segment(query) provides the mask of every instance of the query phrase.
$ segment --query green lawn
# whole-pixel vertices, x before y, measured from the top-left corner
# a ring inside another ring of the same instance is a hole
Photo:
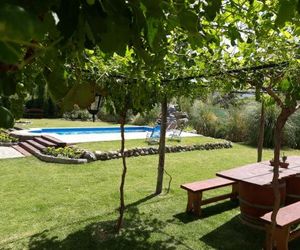
[[[256,161],[256,149],[235,143],[233,148],[210,151],[198,151],[166,154],[166,169],[173,177],[170,193],[155,197],[151,195],[155,188],[158,155],[133,158],[128,158],[128,173],[126,185],[126,203],[128,207],[125,218],[124,229],[120,235],[113,236],[110,231],[117,217],[117,210],[119,197],[118,192],[121,170],[121,160],[100,161],[84,165],[64,165],[44,163],[33,157],[0,161],[0,249],[131,249],[225,249],[232,250],[261,249],[264,238],[264,233],[241,224],[239,217],[239,209],[235,207],[229,202],[221,202],[215,205],[210,205],[204,209],[204,218],[197,219],[184,213],[187,198],[185,192],[179,188],[180,184],[193,181],[214,177],[217,171],[234,167]],[[271,150],[265,150],[264,159],[269,159],[273,156]],[[291,249],[299,249],[300,242],[296,241],[290,244]],[[286,155],[300,155],[300,151],[292,151],[286,150]],[[210,191],[206,196],[212,196],[224,190]],[[165,189],[169,180],[165,176]]]
[[[99,121],[94,122],[90,121],[73,121],[61,119],[34,119],[24,118],[19,121],[23,122],[25,121],[30,123],[23,124],[18,122],[14,125],[21,128],[29,128],[58,127],[87,127],[106,126],[118,126],[115,124],[113,125],[113,124],[105,122]]]
[[[62,119],[21,119],[21,121],[28,121],[31,123],[27,124],[16,123],[16,126],[22,128],[28,128],[51,127],[84,127],[105,126],[119,126],[116,124],[98,121],[97,122],[85,121],[70,121]],[[103,151],[112,150],[118,150],[120,147],[120,141],[110,141],[108,142],[96,142],[82,143],[78,144],[78,147],[84,148],[88,150],[99,150]],[[199,144],[213,142],[219,142],[224,140],[215,139],[208,137],[184,137],[180,143],[175,141],[167,141],[167,145],[176,145],[181,144],[179,145]],[[126,140],[126,148],[143,147],[147,147],[148,143],[143,140]]]
[[[105,141],[101,142],[97,142],[81,143],[77,144],[77,146],[85,149],[92,150],[108,151],[109,150],[116,150],[120,149],[120,141]],[[198,137],[183,137],[181,141],[182,142],[171,141],[167,140],[165,145],[187,145],[196,144],[213,143],[225,141],[220,139],[216,139],[209,137],[200,136]],[[138,139],[132,139],[130,140],[126,140],[126,148],[128,149],[138,147],[149,147],[148,143],[144,140]],[[151,146],[155,146],[157,147],[159,145],[149,145]]]

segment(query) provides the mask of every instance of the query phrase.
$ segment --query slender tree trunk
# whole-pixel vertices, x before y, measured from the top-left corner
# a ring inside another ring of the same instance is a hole
[[[265,107],[264,100],[262,100],[261,105],[260,123],[259,130],[258,142],[257,149],[257,162],[261,162],[262,160],[262,156],[264,140],[264,135],[265,117]]]
[[[124,213],[125,208],[124,193],[125,180],[127,169],[126,161],[126,157],[124,153],[125,145],[124,126],[125,124],[127,111],[125,111],[122,115],[120,123],[121,135],[121,149],[120,151],[122,159],[123,166],[123,170],[122,172],[120,188],[119,187],[120,193],[120,202],[119,213],[119,217],[117,221],[117,225],[116,227],[118,234],[122,226]]]
[[[165,144],[166,136],[167,116],[167,97],[165,96],[162,101],[161,104],[161,128],[160,132],[159,151],[159,160],[158,164],[157,181],[156,190],[155,194],[159,194],[162,192],[163,182],[164,169],[165,159]]]
[[[291,109],[283,108],[280,114],[277,119],[275,127],[274,136],[274,169],[272,182],[273,188],[274,198],[274,202],[273,211],[271,217],[271,227],[270,234],[269,238],[272,243],[271,245],[270,243],[270,249],[266,249],[268,250],[272,250],[272,246],[274,245],[273,238],[274,240],[274,234],[276,223],[276,217],[280,208],[280,202],[281,196],[280,198],[279,179],[279,172],[280,152],[282,140],[282,136],[283,128],[288,118],[295,110],[296,109]]]

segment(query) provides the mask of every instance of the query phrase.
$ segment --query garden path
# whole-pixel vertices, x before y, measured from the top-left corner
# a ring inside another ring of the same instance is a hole
[[[1,146],[0,149],[0,159],[13,158],[24,157],[24,155],[19,152],[15,149],[11,147]]]

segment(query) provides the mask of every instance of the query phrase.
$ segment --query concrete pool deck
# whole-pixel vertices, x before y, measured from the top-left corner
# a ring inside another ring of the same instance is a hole
[[[1,146],[0,149],[0,159],[17,158],[24,157],[24,155],[19,152],[15,149],[11,147]]]
[[[108,133],[104,134],[95,134],[75,135],[68,135],[48,134],[67,143],[78,143],[85,142],[106,141],[112,141],[121,140],[121,134],[117,133]],[[132,132],[128,133],[125,133],[125,138],[126,140],[131,139],[146,139],[147,133],[148,132]],[[191,137],[200,136],[200,135],[184,132],[182,132],[181,135],[183,137]],[[167,132],[167,136],[166,137],[168,138],[172,132]]]
[[[69,144],[79,143],[86,142],[107,141],[112,141],[121,140],[121,134],[119,133],[105,133],[101,134],[97,133],[93,134],[94,133],[88,134],[68,134],[62,135],[54,133],[41,133],[44,135],[49,135],[60,140]],[[126,140],[131,139],[146,139],[147,133],[150,133],[148,132],[130,132],[126,133],[125,131],[125,138]],[[180,137],[195,137],[200,136],[202,135],[194,134],[195,133],[182,132]],[[29,130],[21,130],[19,131],[15,131],[14,134],[25,135],[27,136],[30,135],[32,136],[32,133],[29,132]],[[168,131],[166,137],[168,138],[173,133],[172,131]]]

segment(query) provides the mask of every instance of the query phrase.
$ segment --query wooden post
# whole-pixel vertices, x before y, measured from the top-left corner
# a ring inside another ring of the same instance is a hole
[[[123,218],[125,209],[124,190],[126,173],[127,173],[126,157],[124,153],[125,145],[125,136],[124,134],[125,130],[124,128],[126,120],[127,110],[126,108],[125,110],[121,116],[120,126],[121,132],[121,139],[122,137],[121,144],[121,148],[120,152],[122,157],[123,169],[121,178],[121,182],[119,190],[120,190],[120,202],[119,213],[119,217],[117,221],[117,225],[116,228],[118,233],[119,233],[123,223]]]
[[[165,159],[165,140],[166,134],[167,114],[167,97],[165,96],[162,101],[161,104],[161,128],[160,132],[159,149],[159,159],[157,177],[157,181],[156,190],[155,194],[159,194],[162,192],[163,182],[164,169]]]
[[[261,107],[260,121],[259,132],[258,140],[257,151],[257,162],[261,162],[262,160],[262,155],[264,140],[264,135],[265,117],[265,106],[264,101],[262,98]]]

